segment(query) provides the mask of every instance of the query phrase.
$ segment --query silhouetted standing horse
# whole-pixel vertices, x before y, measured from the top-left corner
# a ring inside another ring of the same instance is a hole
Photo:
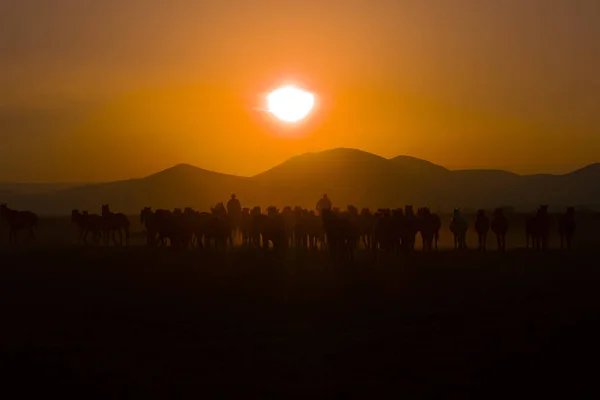
[[[211,216],[206,222],[205,242],[207,247],[210,247],[211,241],[214,240],[216,250],[221,249],[225,251],[228,241],[233,249],[233,243],[232,230],[226,209],[222,202],[218,202],[214,207],[211,207]]]
[[[17,232],[24,229],[28,231],[28,235],[26,238],[26,242],[30,240],[35,240],[34,228],[38,225],[38,217],[35,213],[28,211],[20,211],[9,209],[6,203],[2,203],[0,206],[0,215],[5,218],[9,226],[9,244],[17,244]]]
[[[486,252],[487,239],[487,235],[490,229],[490,220],[486,215],[484,209],[477,210],[478,211],[475,223],[475,229],[478,235],[478,247],[479,251]]]
[[[230,226],[232,235],[235,236],[238,234],[238,230],[241,230],[242,216],[242,207],[240,202],[237,198],[235,194],[232,194],[230,199],[226,205],[226,215],[228,219],[228,225]]]
[[[433,242],[439,231],[438,223],[439,217],[436,221],[435,215],[431,213],[429,208],[425,207],[426,208],[419,208],[417,212],[418,219],[418,223],[419,231],[421,235],[423,246],[423,251],[431,251],[433,247]],[[436,250],[437,248],[437,239],[436,241]]]
[[[401,244],[403,249],[408,250],[414,250],[416,239],[416,235],[418,231],[418,222],[417,217],[414,212],[414,209],[412,205],[405,205],[402,222],[400,226]]]
[[[559,233],[560,237],[561,249],[563,249],[566,241],[566,244],[567,249],[571,249],[572,244],[572,240],[576,229],[575,212],[574,207],[568,207],[566,212],[561,218],[559,222]]]
[[[541,205],[537,210],[535,215],[527,219],[526,224],[526,247],[529,248],[530,240],[531,238],[531,246],[535,249],[546,249],[548,244],[549,230],[549,224],[548,205]]]
[[[498,208],[494,211],[494,215],[491,224],[491,228],[492,232],[496,235],[497,241],[497,245],[498,251],[502,251],[506,250],[506,236],[508,229],[508,220],[505,216],[502,208]]]
[[[71,221],[77,225],[79,229],[79,243],[87,246],[87,236],[91,231],[93,238],[95,244],[98,246],[102,232],[102,218],[98,215],[94,214],[90,215],[86,210],[81,213],[77,209],[72,210]]]
[[[336,214],[334,211],[324,207],[321,211],[321,216],[327,240],[329,250],[332,257],[340,259],[349,258],[351,261],[354,257],[354,253],[358,240],[358,234],[352,224],[348,213],[344,213]]]
[[[154,213],[150,207],[145,207],[140,214],[140,222],[145,225],[146,235],[146,242],[147,246],[152,247],[156,246],[157,242],[157,238],[158,230],[156,217]]]
[[[115,233],[118,232],[120,238],[119,245],[123,245],[123,232],[125,235],[125,241],[128,246],[129,242],[129,229],[130,223],[128,219],[124,214],[111,212],[108,204],[102,204],[102,215],[104,226],[104,238],[105,244],[107,246],[112,233],[113,242],[117,244]]]
[[[454,208],[453,218],[450,224],[450,230],[454,236],[454,245],[455,249],[466,249],[466,233],[468,229],[468,222],[464,216],[461,213],[459,208]]]

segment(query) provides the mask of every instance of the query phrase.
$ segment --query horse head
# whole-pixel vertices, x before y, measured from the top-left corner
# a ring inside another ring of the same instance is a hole
[[[404,217],[404,213],[402,208],[397,208],[392,210],[392,216],[396,217],[400,217],[400,218]]]
[[[146,206],[146,207],[143,208],[140,213],[140,222],[143,223],[145,222],[145,218],[150,214],[152,214],[151,208]]]
[[[421,207],[423,208],[419,208],[417,212],[417,215],[421,217],[426,217],[430,215],[431,213],[429,208],[427,207]]]
[[[358,216],[358,208],[353,205],[348,205],[346,211],[352,216]]]
[[[227,213],[227,211],[223,203],[224,202],[219,202],[215,205],[216,206],[211,208],[211,213],[214,215],[221,216],[225,216]]]

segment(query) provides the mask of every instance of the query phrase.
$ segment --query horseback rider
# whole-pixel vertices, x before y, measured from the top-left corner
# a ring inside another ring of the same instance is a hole
[[[227,212],[230,217],[231,221],[233,224],[232,228],[236,229],[240,227],[242,210],[241,204],[238,198],[237,199],[235,194],[231,194],[231,197],[226,206],[227,208]]]
[[[318,201],[316,205],[316,209],[317,215],[321,215],[323,209],[330,209],[332,208],[332,204],[330,200],[327,195],[328,194],[323,194],[323,197]]]
[[[228,213],[237,212],[237,211],[241,212],[241,204],[239,200],[237,198],[235,194],[231,194],[231,198],[230,199],[227,203],[227,207]]]

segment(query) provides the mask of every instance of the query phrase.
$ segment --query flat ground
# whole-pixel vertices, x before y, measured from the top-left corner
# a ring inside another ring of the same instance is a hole
[[[370,262],[363,253],[352,264],[334,265],[325,254],[287,254],[284,259],[249,251],[221,254],[141,248],[85,248],[72,245],[1,250],[0,270],[2,362],[6,368],[4,382],[24,382],[18,389],[48,392],[53,388],[112,397],[136,393],[166,398],[182,394],[236,395],[249,397],[285,394],[289,397],[321,397],[335,394],[376,396],[391,391],[410,397],[470,393],[482,398],[510,395],[574,394],[586,390],[596,377],[599,333],[597,322],[600,308],[598,249],[579,249],[571,252],[514,250],[506,253],[444,252]]]

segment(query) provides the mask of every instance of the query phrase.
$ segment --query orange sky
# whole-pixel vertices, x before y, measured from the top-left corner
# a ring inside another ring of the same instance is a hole
[[[0,4],[0,181],[103,181],[142,176],[182,162],[221,172],[252,176],[298,153],[337,147],[354,147],[389,157],[407,153],[452,168],[503,168],[523,173],[568,171],[600,160],[600,40],[600,3],[595,0],[509,0],[478,2],[470,0],[261,1],[165,2],[130,1],[25,0]],[[296,127],[274,123],[259,108],[266,91],[286,82],[302,84],[318,96],[319,106],[307,121]]]

